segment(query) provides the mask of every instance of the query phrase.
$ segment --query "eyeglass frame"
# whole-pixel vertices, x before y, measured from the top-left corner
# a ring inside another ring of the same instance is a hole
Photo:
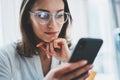
[[[37,16],[39,19],[38,14],[40,12],[44,12],[49,14],[50,16],[48,20],[49,21],[47,21],[43,23],[39,23],[42,24],[48,24],[53,17],[55,18],[55,21],[56,19],[56,17],[55,17],[59,12],[55,14],[52,14],[48,12],[44,11],[36,11],[32,12],[34,11],[29,11],[30,15],[35,16]],[[67,15],[66,18],[67,19],[62,22],[64,23],[60,23],[56,21],[58,23],[61,24],[63,24],[67,22],[67,21],[70,17],[70,13],[66,12],[63,13]],[[64,17],[65,19],[65,16]]]

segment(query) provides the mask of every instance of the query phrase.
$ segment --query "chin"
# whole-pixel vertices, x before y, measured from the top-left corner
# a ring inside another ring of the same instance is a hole
[[[53,39],[43,40],[48,43],[58,38],[51,38]]]

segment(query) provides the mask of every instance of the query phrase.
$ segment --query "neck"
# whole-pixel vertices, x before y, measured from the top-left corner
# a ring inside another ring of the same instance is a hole
[[[39,55],[41,59],[50,59],[47,57],[47,53],[45,51],[41,50],[40,49],[40,54]]]
[[[51,62],[52,58],[48,58],[45,52],[46,51],[41,51],[39,57],[40,55],[40,58],[42,66],[44,76],[48,73],[51,67]]]

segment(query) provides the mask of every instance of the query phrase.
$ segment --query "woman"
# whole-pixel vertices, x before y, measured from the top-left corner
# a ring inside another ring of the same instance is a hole
[[[8,45],[0,50],[0,80],[49,80],[72,80],[70,79],[76,80],[75,78],[82,80],[86,79],[89,75],[88,73],[87,73],[81,77],[77,77],[84,73],[88,71],[92,68],[92,65],[86,65],[88,61],[82,60],[75,63],[64,63],[69,60],[70,56],[70,50],[69,52],[70,43],[67,38],[66,33],[67,27],[71,24],[72,20],[68,6],[67,0],[23,0],[20,12],[20,24],[22,36],[22,41]]]

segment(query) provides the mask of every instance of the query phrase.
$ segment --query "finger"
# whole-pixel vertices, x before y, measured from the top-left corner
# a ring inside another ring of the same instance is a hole
[[[69,73],[63,76],[62,78],[66,79],[65,80],[77,78],[80,77],[85,78],[82,76],[81,75],[89,71],[93,66],[92,65],[88,65],[82,68],[80,68],[74,71],[71,72],[73,73]],[[76,80],[77,79],[75,79],[75,80]]]
[[[46,52],[47,58],[50,58],[51,57],[49,51],[49,44],[48,43],[40,42],[40,43],[35,46],[38,47],[39,47]]]
[[[86,65],[87,63],[87,61],[83,60],[73,63],[67,63],[60,66],[58,66],[60,67],[55,69],[57,69],[55,73],[55,77],[56,76],[67,73],[81,67]]]
[[[39,47],[44,51],[46,51],[46,48],[43,46]]]
[[[46,43],[42,42],[39,43],[35,46],[38,47],[45,51],[46,49]]]
[[[55,54],[53,55],[57,54],[56,53],[53,46],[53,42],[51,42],[50,45],[49,49],[50,48],[51,55]]]
[[[62,39],[61,52],[64,53],[60,55],[65,58],[64,60],[65,62],[69,60],[70,56],[70,51],[67,44],[65,39]]]
[[[60,57],[61,54],[59,53],[58,52],[59,49],[53,47],[53,43],[50,43],[50,49],[51,55],[52,55],[57,58]]]
[[[66,40],[62,38],[59,38],[53,41],[54,45],[54,48],[61,48],[62,45],[66,43]]]
[[[68,60],[70,56],[69,55],[70,52],[65,39],[61,38],[59,38],[55,40],[54,39],[53,43],[55,50],[55,51],[62,50],[60,51],[64,54],[59,54],[62,56],[67,58]],[[60,49],[57,49],[58,48]]]
[[[41,42],[37,44],[36,47],[40,47],[44,45],[46,43],[43,42]]]
[[[74,80],[86,80],[86,78],[88,78],[90,74],[88,73],[85,74],[85,75]]]
[[[57,38],[59,39],[54,40],[54,48],[59,48],[57,47],[61,48],[62,52],[65,53],[66,53],[66,50],[68,54],[69,52],[69,50],[66,40],[62,38]]]
[[[51,55],[50,54],[49,44],[46,44],[46,51],[45,51],[47,55],[47,56],[50,60]]]

